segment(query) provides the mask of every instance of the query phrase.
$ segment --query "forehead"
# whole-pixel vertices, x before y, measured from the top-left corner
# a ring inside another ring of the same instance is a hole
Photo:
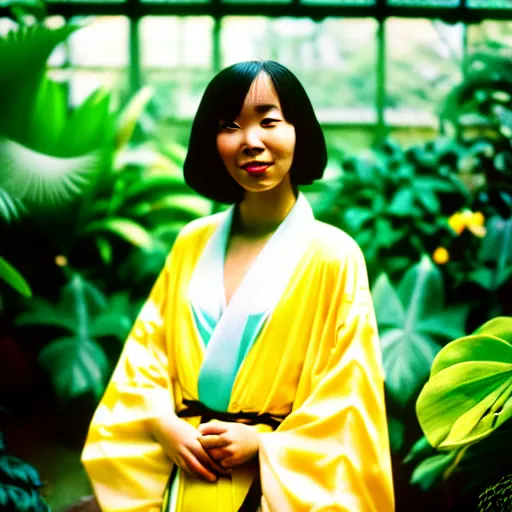
[[[274,105],[280,109],[281,107],[278,95],[270,77],[264,72],[260,72],[253,81],[244,100],[243,108],[249,108],[264,105]]]

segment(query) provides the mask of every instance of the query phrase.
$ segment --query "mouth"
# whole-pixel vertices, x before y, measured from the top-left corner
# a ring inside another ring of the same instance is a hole
[[[241,166],[241,168],[245,170],[248,174],[255,175],[260,175],[266,172],[266,171],[270,165],[273,165],[269,162],[259,162],[253,161],[255,162],[250,162]]]

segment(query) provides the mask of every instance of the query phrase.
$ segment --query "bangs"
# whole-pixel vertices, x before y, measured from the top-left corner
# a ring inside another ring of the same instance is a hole
[[[210,114],[212,118],[218,120],[223,119],[227,121],[236,119],[242,110],[243,104],[249,90],[252,84],[261,71],[264,71],[262,63],[257,61],[250,61],[236,64],[228,68],[218,75],[211,83],[211,96],[207,101],[212,107]]]

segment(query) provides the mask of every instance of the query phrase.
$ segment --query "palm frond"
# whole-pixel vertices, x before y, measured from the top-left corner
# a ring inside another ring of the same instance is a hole
[[[53,156],[37,152],[14,141],[5,138],[0,140],[0,167],[3,171],[0,176],[0,187],[14,198],[42,204],[55,204],[68,201],[78,194],[86,187],[100,165],[101,156],[98,151],[91,152],[81,156],[65,158]]]
[[[21,214],[25,213],[26,209],[24,205],[20,200],[13,197],[0,187],[0,218],[2,218],[8,223],[9,223],[20,218]]]

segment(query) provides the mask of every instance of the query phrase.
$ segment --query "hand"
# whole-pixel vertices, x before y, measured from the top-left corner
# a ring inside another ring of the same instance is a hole
[[[212,459],[199,442],[200,433],[192,425],[174,415],[172,417],[160,418],[151,421],[149,427],[156,440],[160,443],[169,458],[180,468],[188,474],[197,476],[214,483],[217,479],[217,473],[225,475],[228,473],[217,463]]]
[[[234,422],[213,421],[199,426],[199,431],[202,435],[198,440],[207,451],[210,456],[224,468],[229,469],[233,467],[244,463],[254,458],[258,454],[260,436],[255,426]]]

